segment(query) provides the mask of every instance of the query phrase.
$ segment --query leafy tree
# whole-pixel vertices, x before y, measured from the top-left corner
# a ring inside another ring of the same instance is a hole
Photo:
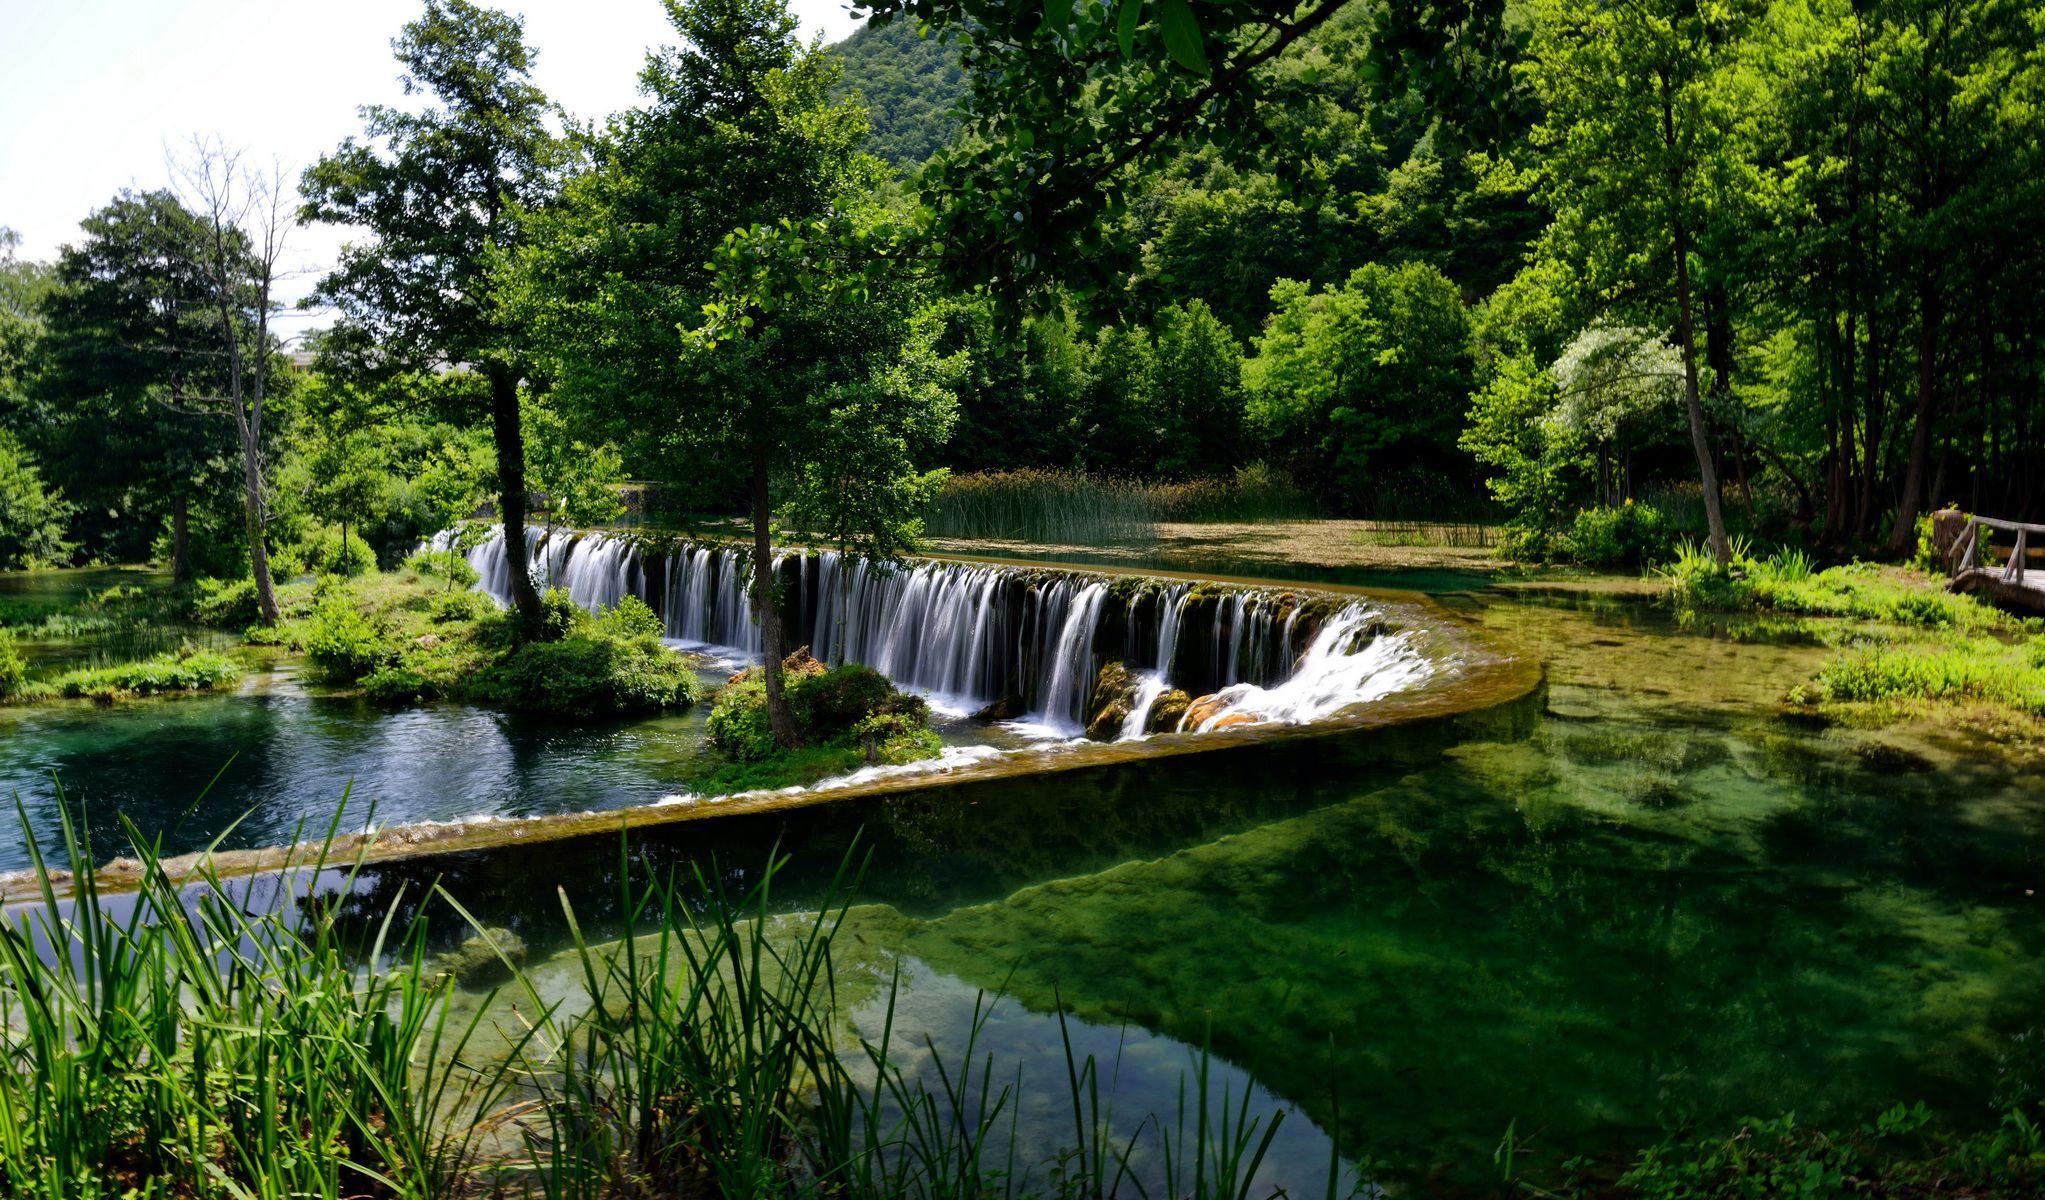
[[[308,503],[313,514],[340,529],[340,553],[345,562],[351,525],[359,531],[378,515],[386,494],[389,475],[387,458],[375,435],[368,430],[326,431],[316,438],[305,462],[310,479]]]
[[[911,345],[916,299],[897,273],[869,274],[858,250],[879,218],[867,199],[883,170],[858,150],[866,129],[857,102],[831,99],[838,64],[828,53],[797,41],[795,20],[781,0],[697,0],[669,7],[682,44],[651,54],[641,77],[648,103],[611,121],[591,156],[597,166],[568,183],[559,206],[534,218],[531,241],[513,260],[506,289],[539,334],[558,401],[595,435],[627,446],[634,459],[687,496],[743,499],[752,521],[752,604],[762,632],[769,717],[777,739],[791,745],[799,735],[782,691],[783,632],[774,600],[771,538],[775,488],[827,468],[832,447],[877,455],[876,470],[895,461],[885,435],[901,415],[884,398],[910,403],[918,394],[872,384]],[[852,516],[884,518],[870,538],[887,542],[893,502],[884,495],[827,515],[842,534]],[[891,474],[870,482],[883,490],[901,481]]]
[[[1294,462],[1295,473],[1352,510],[1373,506],[1384,496],[1383,482],[1396,475],[1459,469],[1453,451],[1458,432],[1457,417],[1472,389],[1469,321],[1453,285],[1430,265],[1411,263],[1393,269],[1375,264],[1356,270],[1342,286],[1317,292],[1299,281],[1282,281],[1273,288],[1274,312],[1243,372],[1251,422],[1276,457]]]
[[[1114,274],[1097,253],[1127,207],[1136,167],[1194,136],[1242,150],[1258,145],[1266,131],[1260,102],[1274,80],[1261,69],[1334,17],[1348,0],[1322,0],[1303,6],[1259,0],[1126,0],[1111,5],[995,6],[972,0],[879,0],[869,6],[878,24],[910,16],[944,36],[958,37],[970,89],[964,137],[936,155],[918,177],[929,216],[928,240],[953,278],[1015,296],[1039,291],[1058,274],[1090,286],[1110,281]]]
[[[529,432],[530,481],[533,487],[547,496],[549,525],[564,523],[574,526],[602,525],[616,520],[626,511],[615,487],[624,477],[621,456],[614,446],[603,444],[591,445],[573,436],[565,419],[549,405],[528,401],[523,422]]]
[[[413,111],[377,105],[363,109],[367,140],[350,139],[307,169],[302,182],[306,219],[358,226],[368,238],[348,245],[315,296],[337,305],[353,331],[334,347],[337,362],[352,348],[358,368],[369,371],[464,366],[486,379],[507,554],[523,563],[527,494],[519,392],[528,369],[523,331],[505,317],[492,291],[492,262],[516,250],[523,229],[515,216],[546,201],[554,192],[564,151],[548,127],[554,109],[529,78],[533,59],[519,18],[462,0],[429,0],[422,16],[406,26],[394,44],[407,94],[429,94],[438,104]],[[540,598],[524,571],[513,571],[512,599],[527,625],[539,619]]]
[[[1533,142],[1544,151],[1547,199],[1558,211],[1557,244],[1580,264],[1590,282],[1654,328],[1671,328],[1684,365],[1684,403],[1703,493],[1711,550],[1722,566],[1730,561],[1717,466],[1705,417],[1699,346],[1703,327],[1695,261],[1733,210],[1725,198],[1745,186],[1752,170],[1738,140],[1744,96],[1736,81],[1736,53],[1749,14],[1742,6],[1696,6],[1687,0],[1601,1],[1585,4],[1539,0],[1527,75],[1546,110]]]
[[[64,535],[72,509],[59,492],[47,488],[33,460],[12,434],[0,429],[0,570],[13,570],[63,561],[74,548]]]
[[[922,469],[949,436],[956,413],[955,387],[969,360],[963,352],[941,357],[936,349],[942,314],[926,308],[910,319],[896,358],[878,362],[863,376],[851,375],[814,400],[818,408],[814,440],[789,474],[785,519],[796,528],[819,534],[835,544],[842,558],[851,556],[884,568],[915,547],[922,532],[922,517],[949,472]],[[842,630],[834,642],[841,657],[846,641]],[[850,572],[838,572],[842,588],[851,586]],[[848,606],[840,603],[841,623]]]
[[[1157,338],[1151,390],[1161,427],[1156,468],[1166,476],[1187,477],[1224,474],[1242,459],[1239,443],[1243,427],[1242,351],[1232,335],[1203,301],[1195,300],[1185,306],[1169,306],[1159,314],[1156,324]]]
[[[1559,390],[1559,404],[1549,419],[1570,435],[1597,447],[1599,503],[1610,505],[1620,503],[1611,479],[1610,460],[1613,447],[1637,435],[1638,428],[1680,403],[1683,378],[1682,364],[1674,349],[1648,330],[1593,324],[1574,339],[1553,366]]]
[[[84,237],[61,251],[47,290],[38,305],[41,329],[25,368],[15,422],[49,478],[60,484],[79,510],[74,529],[85,555],[131,561],[146,557],[156,528],[169,521],[173,576],[183,582],[193,575],[190,529],[196,507],[211,504],[231,471],[225,414],[193,398],[212,384],[221,352],[210,285],[198,268],[206,232],[196,216],[168,190],[122,193],[81,222]]]

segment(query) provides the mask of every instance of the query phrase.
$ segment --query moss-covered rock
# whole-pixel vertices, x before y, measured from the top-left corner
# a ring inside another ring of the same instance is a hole
[[[509,981],[513,976],[513,970],[525,965],[528,949],[522,938],[508,928],[490,927],[464,940],[457,948],[434,957],[427,965],[426,974],[429,981],[438,982],[450,979],[458,986],[468,988],[490,987]]]
[[[1091,713],[1085,731],[1087,738],[1110,742],[1118,736],[1133,707],[1138,683],[1126,666],[1119,662],[1110,662],[1101,666],[1092,692]]]
[[[1184,689],[1173,688],[1166,691],[1155,700],[1146,719],[1144,732],[1148,734],[1175,731],[1193,700]]]

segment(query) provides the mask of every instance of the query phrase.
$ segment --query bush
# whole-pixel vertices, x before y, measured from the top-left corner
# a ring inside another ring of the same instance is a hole
[[[320,574],[353,578],[374,572],[378,565],[373,547],[358,534],[352,533],[344,540],[339,530],[328,529],[309,536],[297,549],[296,556],[305,570]]]
[[[845,744],[861,746],[868,751],[868,761],[907,761],[882,757],[883,750],[921,750],[910,758],[936,753],[936,736],[927,729],[928,708],[920,698],[898,691],[883,675],[869,667],[854,663],[828,670],[802,650],[785,661],[785,695],[803,745]],[[760,762],[782,751],[773,736],[767,713],[764,677],[757,667],[720,691],[708,724],[711,743],[736,762]]]
[[[430,610],[431,619],[436,623],[469,622],[479,621],[498,612],[497,606],[485,594],[469,591],[449,592],[434,602]]]
[[[1651,505],[1628,502],[1617,507],[1599,506],[1579,511],[1570,529],[1559,538],[1555,550],[1558,556],[1586,566],[1627,567],[1638,569],[1667,557],[1672,543],[1662,513]]]
[[[321,598],[306,621],[303,643],[307,655],[323,679],[337,683],[353,683],[396,660],[397,654],[387,645],[382,629],[359,609],[347,592],[331,592]]]
[[[698,700],[701,687],[689,660],[648,639],[623,639],[592,632],[554,641],[529,641],[510,651],[482,673],[474,690],[478,698],[510,709],[570,716],[621,715],[687,707]]]
[[[219,653],[186,647],[180,651],[137,662],[73,671],[57,679],[52,686],[61,695],[72,698],[89,698],[102,702],[167,693],[210,691],[239,679],[240,669],[235,663]]]
[[[2039,669],[2028,646],[2021,658],[1993,639],[1963,640],[1937,647],[1901,647],[1879,646],[1839,657],[1826,665],[1817,677],[1828,698],[1839,701],[1868,702],[1898,699],[1945,701],[1978,701],[2012,706],[2036,715],[2045,715],[2045,670]]]
[[[192,607],[193,619],[201,624],[221,628],[241,628],[257,622],[261,615],[258,594],[254,580],[247,578],[228,581],[207,578],[198,580]]]
[[[479,580],[479,574],[463,555],[455,551],[428,550],[415,551],[403,561],[403,569],[417,574],[447,579],[459,587],[471,587]]]
[[[26,682],[26,664],[18,651],[9,640],[0,636],[0,699],[11,698],[21,693]]]
[[[368,698],[379,703],[396,705],[438,698],[442,692],[434,680],[408,663],[402,663],[378,668],[361,680],[362,690]]]
[[[574,602],[564,589],[550,587],[541,598],[541,610],[536,627],[529,632],[532,640],[543,642],[559,641],[570,636],[590,620],[589,614]]]

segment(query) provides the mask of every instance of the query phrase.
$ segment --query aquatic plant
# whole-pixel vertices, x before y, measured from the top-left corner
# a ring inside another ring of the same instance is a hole
[[[241,668],[232,660],[216,652],[188,647],[141,661],[81,669],[61,675],[50,683],[50,691],[67,698],[90,698],[104,703],[141,696],[212,691],[238,680]]]
[[[1252,463],[1227,476],[1172,482],[1111,478],[1077,472],[1028,469],[954,475],[948,479],[925,516],[925,529],[930,536],[968,539],[1025,540],[1064,545],[1088,545],[1154,538],[1159,522],[1234,523],[1309,519],[1317,514],[1312,498],[1286,474],[1264,463]]]
[[[1899,699],[1946,701],[1978,701],[2006,705],[2045,717],[2045,669],[2035,643],[2017,648],[1991,638],[1954,637],[1940,643],[1903,645],[1878,644],[1846,652],[1825,665],[1817,678],[1827,698],[1838,701],[1869,702]]]

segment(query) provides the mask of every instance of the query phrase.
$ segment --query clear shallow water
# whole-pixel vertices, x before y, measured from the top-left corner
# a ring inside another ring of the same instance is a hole
[[[792,910],[814,902],[846,853],[861,854],[865,877],[844,934],[849,971],[905,963],[907,1013],[942,1046],[957,1046],[979,989],[1005,991],[990,1049],[1036,1096],[1024,1131],[1044,1150],[1064,1141],[1057,1001],[1083,1021],[1082,1041],[1104,1058],[1124,1045],[1120,1111],[1169,1109],[1194,1046],[1210,1043],[1231,1082],[1255,1088],[1257,1112],[1291,1111],[1265,1181],[1317,1189],[1330,1136],[1371,1176],[1410,1191],[1455,1190],[1494,1177],[1490,1154],[1510,1122],[1536,1164],[1579,1154],[1619,1159],[1674,1124],[1794,1110],[1804,1122],[1856,1124],[1897,1100],[1926,1100],[1953,1122],[1985,1123],[2011,1075],[2016,1036],[2045,1022],[2045,776],[1946,730],[1875,736],[1783,722],[1774,701],[1826,653],[1805,643],[1686,633],[1637,600],[1482,592],[1454,601],[1460,619],[1512,640],[1547,663],[1548,686],[1525,701],[1457,721],[670,827],[633,836],[637,870],[703,863],[730,879],[755,873],[775,845],[794,858],[776,896]],[[481,796],[580,810],[597,790],[636,786],[659,769],[658,736],[646,725],[575,734],[451,709],[417,756],[375,721],[314,736],[315,720],[251,776],[249,796],[323,770],[328,795],[352,772],[430,816],[475,812]],[[593,929],[616,915],[620,845],[598,839],[453,855],[375,870],[350,903],[365,918],[437,878],[486,920],[518,929],[542,960],[562,936],[558,887]],[[224,701],[213,720],[193,718],[182,759],[158,756],[143,735],[70,760],[140,794],[186,795],[219,731],[261,721]],[[279,718],[305,699],[286,695],[240,702]],[[450,912],[429,917],[450,941],[462,932]]]

